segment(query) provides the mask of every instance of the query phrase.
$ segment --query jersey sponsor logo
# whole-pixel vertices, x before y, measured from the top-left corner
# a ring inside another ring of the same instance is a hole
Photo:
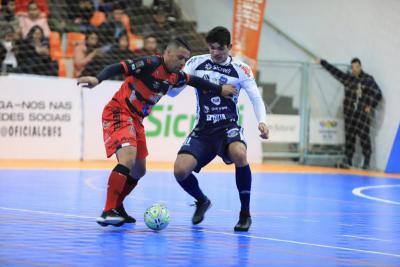
[[[228,110],[228,107],[227,106],[224,106],[220,107],[213,107],[212,106],[211,111],[221,111]]]
[[[222,85],[226,84],[228,80],[225,76],[221,76],[219,79],[219,84]]]
[[[212,121],[214,124],[220,122],[218,121],[226,120],[226,118],[225,114],[207,114],[206,119],[206,121]]]
[[[213,97],[212,96],[211,101],[214,105],[218,105],[217,106],[221,104],[221,100],[219,96],[215,96],[217,97]]]
[[[204,113],[209,113],[210,109],[208,106],[204,105],[203,108]]]
[[[205,66],[205,70],[211,70],[213,68],[211,64],[209,63],[208,62]]]
[[[239,130],[238,128],[234,128],[227,131],[227,136],[231,138],[237,136],[239,134]]]
[[[217,64],[214,64],[209,60],[206,61],[196,67],[196,70],[200,70],[217,72],[223,74],[223,75],[227,75],[231,77],[234,77],[239,78],[239,76],[237,72],[233,66],[231,64],[226,66],[222,66]]]
[[[247,77],[251,77],[251,72],[250,68],[244,65],[240,65],[240,67],[244,72]]]

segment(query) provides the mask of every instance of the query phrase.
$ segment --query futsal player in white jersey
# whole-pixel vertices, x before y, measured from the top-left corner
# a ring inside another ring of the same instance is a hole
[[[196,88],[197,104],[197,119],[196,126],[186,139],[179,151],[174,166],[174,174],[177,181],[184,190],[196,199],[196,209],[192,219],[192,224],[198,224],[204,219],[204,215],[211,206],[211,201],[201,190],[197,179],[192,172],[198,172],[218,155],[227,164],[235,163],[236,184],[239,192],[241,207],[238,223],[234,227],[234,231],[247,231],[252,223],[250,212],[251,171],[247,158],[247,149],[243,134],[243,130],[238,124],[238,108],[237,103],[240,91],[244,90],[251,100],[258,123],[261,138],[267,139],[269,132],[266,123],[266,109],[251,70],[248,65],[230,56],[231,44],[230,31],[223,27],[216,27],[207,33],[206,40],[209,48],[210,54],[195,56],[188,61],[184,68],[185,72],[198,76],[220,85],[227,84],[236,85],[238,93],[230,99],[223,98],[214,93],[205,91],[201,88]],[[167,93],[171,96],[179,95],[180,89],[173,89]]]

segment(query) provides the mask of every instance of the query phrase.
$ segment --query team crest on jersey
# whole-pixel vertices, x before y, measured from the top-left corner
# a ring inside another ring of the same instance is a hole
[[[228,80],[225,76],[221,76],[219,79],[219,84],[222,85],[226,84]]]
[[[153,86],[154,89],[158,89],[160,87],[160,83],[158,81],[154,81]]]
[[[208,106],[204,105],[203,108],[204,113],[209,113],[210,109]]]
[[[221,100],[219,96],[217,96],[212,98],[211,97],[211,101],[214,105],[218,105],[217,106],[221,104]]]
[[[237,136],[239,134],[239,130],[238,128],[234,128],[227,131],[227,136],[231,138]]]

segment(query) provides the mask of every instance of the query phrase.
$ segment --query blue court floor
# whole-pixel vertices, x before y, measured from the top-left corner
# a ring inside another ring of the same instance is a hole
[[[400,179],[343,174],[253,173],[252,211],[253,225],[248,233],[234,233],[233,228],[238,219],[239,201],[233,172],[204,172],[198,175],[200,184],[213,203],[202,224],[193,227],[190,222],[194,208],[189,205],[194,201],[177,185],[171,172],[149,171],[125,202],[125,207],[138,221],[136,225],[125,225],[121,227],[101,227],[95,223],[95,218],[100,214],[104,204],[108,170],[25,170],[1,169],[0,174],[0,266],[312,266],[400,266]],[[171,213],[171,222],[167,229],[157,233],[149,229],[143,224],[143,214],[146,208],[156,202],[165,202]]]

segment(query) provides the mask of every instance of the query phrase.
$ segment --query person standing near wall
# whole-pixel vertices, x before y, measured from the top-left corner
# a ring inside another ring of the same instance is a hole
[[[373,77],[362,70],[362,65],[360,59],[354,57],[351,61],[351,73],[345,73],[332,65],[325,60],[321,59],[317,59],[315,63],[319,64],[344,86],[345,94],[343,105],[345,128],[345,157],[344,161],[340,166],[344,168],[350,168],[353,164],[352,160],[355,149],[356,136],[358,136],[361,144],[364,160],[362,167],[364,169],[369,169],[372,150],[370,135],[371,120],[373,111],[382,99],[382,94],[380,89]]]

